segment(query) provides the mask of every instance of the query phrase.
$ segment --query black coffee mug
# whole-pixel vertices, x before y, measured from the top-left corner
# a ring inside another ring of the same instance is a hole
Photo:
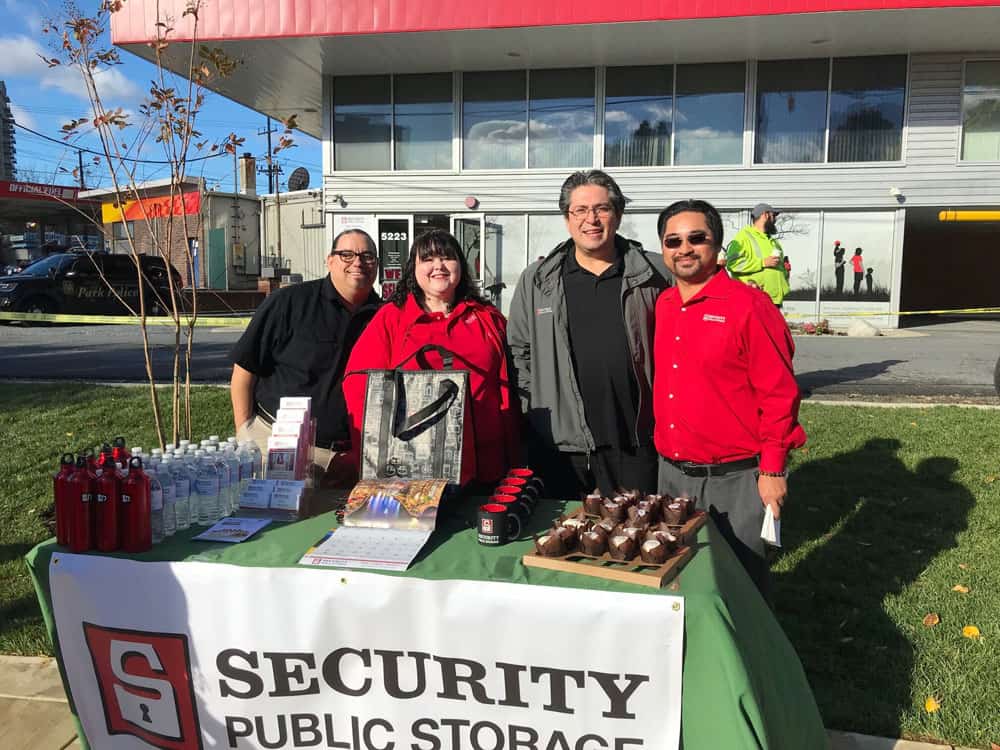
[[[488,546],[499,546],[507,543],[509,536],[510,513],[505,505],[498,503],[487,503],[479,507],[477,527],[479,543]]]
[[[508,537],[511,541],[519,537],[531,514],[531,506],[522,498],[515,495],[495,494],[487,501],[491,504],[495,503],[503,505],[507,508],[509,516],[508,521]]]

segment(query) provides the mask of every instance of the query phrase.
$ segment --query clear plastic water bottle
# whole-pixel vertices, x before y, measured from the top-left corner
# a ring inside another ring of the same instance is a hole
[[[162,542],[164,537],[164,509],[162,485],[158,475],[152,467],[146,469],[150,485],[150,498],[152,543],[155,544]]]
[[[254,456],[248,444],[249,441],[244,441],[240,443],[236,454],[240,461],[240,487],[241,495],[253,477],[254,471]]]
[[[170,457],[163,457],[155,467],[155,472],[161,484],[163,501],[163,531],[165,539],[173,536],[177,529],[175,482],[173,473],[168,462]]]
[[[253,464],[251,478],[258,479],[264,478],[262,459],[262,454],[260,449],[254,440],[246,441],[247,448],[251,455]]]
[[[175,518],[176,530],[180,531],[190,528],[190,480],[180,462],[175,459],[173,455],[165,456],[161,465],[173,477]]]
[[[230,469],[228,464],[224,459],[217,446],[210,446],[206,448],[206,454],[210,459],[214,461],[218,474],[219,480],[219,496],[218,509],[214,521],[217,521],[223,517],[228,516],[229,512],[231,492]]]
[[[176,448],[176,444],[172,443],[168,443],[165,447],[164,455],[165,454],[171,454]]]
[[[208,439],[212,445],[214,445],[218,446],[220,440],[220,436],[218,435],[210,435]]]
[[[186,450],[191,443],[191,441],[186,439],[178,440],[178,448],[182,450]]]
[[[219,472],[214,459],[215,458],[200,450],[196,452],[197,470],[197,478],[196,483],[198,499],[198,525],[204,526],[212,524],[219,520],[219,505],[220,487]]]
[[[242,490],[240,471],[241,464],[236,452],[235,447],[232,443],[223,444],[222,456],[225,461],[229,471],[230,484],[229,491],[229,502],[227,515],[231,515],[238,510],[239,500]]]
[[[187,485],[189,501],[188,512],[188,525],[198,525],[199,506],[197,488],[197,469],[194,456],[181,453],[179,455],[175,454],[175,474],[179,477],[184,476],[187,480]]]

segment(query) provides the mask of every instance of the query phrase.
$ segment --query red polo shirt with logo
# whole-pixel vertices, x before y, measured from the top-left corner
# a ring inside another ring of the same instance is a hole
[[[698,293],[684,303],[676,286],[665,290],[657,300],[654,345],[654,441],[659,454],[669,459],[709,464],[734,461],[760,454],[760,469],[772,472],[783,471],[788,451],[804,444],[807,436],[798,422],[799,392],[792,366],[794,346],[786,321],[767,295],[718,271]]]

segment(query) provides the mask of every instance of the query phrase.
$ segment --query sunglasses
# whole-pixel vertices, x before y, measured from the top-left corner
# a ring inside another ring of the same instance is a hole
[[[335,250],[329,254],[339,256],[346,264],[352,263],[356,257],[360,259],[362,263],[371,264],[375,262],[377,257],[375,253],[370,251],[366,251],[358,252],[350,250]]]
[[[676,235],[672,235],[664,238],[663,245],[669,249],[676,249],[680,248],[686,239],[687,243],[692,246],[701,246],[711,243],[712,239],[711,235],[703,231],[694,231],[683,237]]]

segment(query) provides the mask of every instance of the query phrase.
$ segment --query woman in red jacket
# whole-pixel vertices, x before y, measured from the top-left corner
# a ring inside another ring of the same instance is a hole
[[[350,423],[352,452],[356,467],[359,461],[366,383],[366,376],[356,371],[394,368],[426,344],[438,344],[455,353],[454,368],[469,370],[470,399],[466,407],[466,427],[463,445],[463,476],[482,483],[496,483],[517,460],[519,439],[519,403],[510,386],[507,357],[506,320],[496,308],[483,299],[473,284],[465,257],[455,237],[442,230],[432,230],[416,238],[398,286],[390,301],[376,313],[358,340],[348,360],[343,388]],[[435,369],[443,367],[439,353],[432,351],[406,361],[403,369]]]

